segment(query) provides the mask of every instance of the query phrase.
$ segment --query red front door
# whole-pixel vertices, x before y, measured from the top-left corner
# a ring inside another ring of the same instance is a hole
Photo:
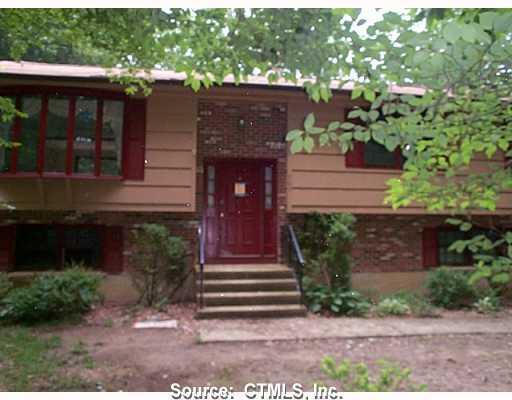
[[[206,164],[205,228],[207,233],[207,244],[206,248],[209,261],[229,262],[262,261],[275,256],[275,246],[268,244],[275,239],[274,229],[273,201],[269,200],[269,195],[272,199],[274,190],[268,188],[268,177],[273,175],[273,163],[257,161],[231,161],[218,161]],[[269,168],[272,173],[269,175]]]

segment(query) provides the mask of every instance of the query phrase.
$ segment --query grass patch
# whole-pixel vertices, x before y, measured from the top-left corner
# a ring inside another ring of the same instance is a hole
[[[30,328],[14,326],[0,327],[0,390],[11,391],[84,391],[93,389],[91,384],[76,376],[68,376],[63,368],[64,360],[58,355],[57,350],[61,345],[60,338],[56,336],[45,338],[38,337]]]

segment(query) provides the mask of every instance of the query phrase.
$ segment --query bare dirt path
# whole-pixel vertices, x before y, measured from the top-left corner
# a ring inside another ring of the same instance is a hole
[[[338,360],[344,358],[372,363],[379,359],[386,359],[412,369],[412,378],[417,383],[426,383],[430,391],[512,391],[512,332],[503,334],[453,335],[356,339],[334,339],[221,343],[199,343],[198,336],[200,324],[188,318],[184,318],[179,330],[135,330],[128,324],[114,324],[110,327],[94,324],[56,328],[49,333],[60,335],[63,342],[63,350],[69,351],[81,341],[95,362],[95,368],[81,371],[89,381],[96,382],[108,390],[157,391],[167,391],[171,383],[177,382],[183,385],[227,385],[239,389],[249,382],[300,383],[310,388],[314,382],[324,378],[320,369],[320,363],[323,357],[329,355]],[[253,325],[259,326],[265,323],[252,321]],[[310,322],[322,323],[318,318]]]

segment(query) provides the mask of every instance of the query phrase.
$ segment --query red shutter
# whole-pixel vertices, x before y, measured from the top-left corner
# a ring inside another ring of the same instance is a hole
[[[364,143],[358,141],[354,143],[354,149],[346,153],[345,157],[346,167],[350,167],[363,168],[364,166]]]
[[[103,270],[110,274],[120,274],[123,270],[123,234],[122,227],[104,227],[103,244]]]
[[[438,234],[436,228],[424,228],[422,237],[423,249],[423,267],[433,267],[439,265],[438,248]]]
[[[0,226],[0,271],[8,271],[13,266],[14,258],[15,227],[16,226]]]
[[[126,103],[125,114],[125,123],[123,153],[123,175],[125,179],[136,180],[144,180],[145,154],[146,120],[146,99],[128,99]]]

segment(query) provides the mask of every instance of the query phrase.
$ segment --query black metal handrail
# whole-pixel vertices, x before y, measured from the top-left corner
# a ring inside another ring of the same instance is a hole
[[[292,225],[287,226],[290,248],[289,258],[293,266],[294,270],[298,288],[301,296],[301,302],[303,303],[304,294],[303,289],[303,277],[304,273],[305,261],[297,238],[294,229]]]
[[[204,304],[203,293],[204,295],[204,275],[205,253],[205,249],[204,232],[202,226],[200,225],[197,230],[198,235],[199,251],[198,257],[199,265],[199,292],[200,290],[199,297],[199,305],[201,309]]]

